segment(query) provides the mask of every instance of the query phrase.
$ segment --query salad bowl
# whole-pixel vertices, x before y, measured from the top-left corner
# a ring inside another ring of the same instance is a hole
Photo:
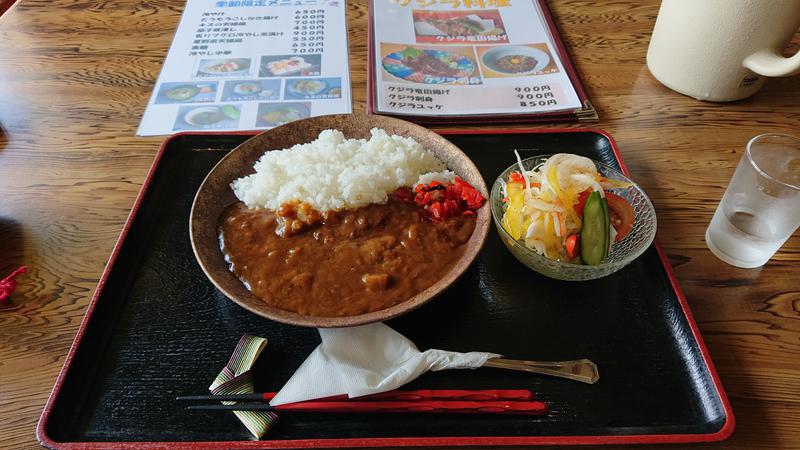
[[[634,219],[629,233],[617,242],[614,242],[608,254],[599,265],[587,265],[548,258],[527,245],[524,241],[515,239],[503,226],[503,218],[506,208],[503,185],[513,172],[519,172],[519,165],[515,163],[502,172],[495,181],[491,190],[489,202],[493,219],[502,242],[517,259],[532,270],[551,278],[570,281],[582,281],[600,278],[611,274],[623,268],[642,254],[651,244],[655,237],[657,225],[655,210],[649,198],[639,186],[622,173],[611,167],[597,161],[592,160],[601,176],[622,182],[625,186],[605,189],[627,201],[633,209]],[[546,161],[551,155],[542,155],[520,161],[527,172],[532,170]]]

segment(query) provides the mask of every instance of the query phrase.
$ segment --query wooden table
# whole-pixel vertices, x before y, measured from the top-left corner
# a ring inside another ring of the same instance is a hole
[[[23,263],[32,268],[12,300],[19,308],[0,313],[0,448],[37,448],[34,427],[113,247],[162,138],[138,138],[134,135],[180,17],[183,2],[118,0],[114,1],[23,0],[0,19],[0,275]],[[752,99],[729,104],[702,103],[666,89],[650,75],[645,65],[645,54],[659,3],[552,1],[553,12],[602,121],[595,125],[614,136],[632,174],[651,196],[659,216],[658,237],[676,271],[735,410],[737,426],[733,437],[723,444],[699,445],[691,448],[799,448],[800,437],[800,239],[795,235],[764,268],[753,270],[736,269],[717,260],[704,245],[704,231],[749,138],[763,132],[800,132],[800,77],[772,80]],[[362,1],[350,1],[349,19],[354,111],[365,109],[366,9]],[[548,124],[559,127],[581,127],[576,124]]]

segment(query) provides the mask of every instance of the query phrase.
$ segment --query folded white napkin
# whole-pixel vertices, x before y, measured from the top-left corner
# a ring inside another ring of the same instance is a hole
[[[481,367],[488,359],[502,356],[493,353],[477,352],[462,353],[431,349],[421,353],[410,340],[382,323],[378,323],[350,328],[318,329],[322,342],[310,355],[290,379],[270,402],[271,406],[344,394],[355,397],[396,389],[413,380],[429,370],[437,371],[445,369],[472,368]]]

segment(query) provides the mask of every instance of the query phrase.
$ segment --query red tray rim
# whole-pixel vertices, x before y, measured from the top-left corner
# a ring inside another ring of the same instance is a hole
[[[688,434],[591,435],[561,436],[506,436],[351,438],[238,441],[215,441],[123,442],[58,442],[47,434],[47,426],[51,412],[78,347],[91,320],[94,309],[129,231],[162,157],[171,143],[182,136],[202,134],[211,135],[254,135],[262,133],[257,131],[237,131],[233,132],[183,132],[172,135],[161,144],[105,268],[46,404],[36,428],[36,436],[42,446],[55,449],[129,449],[166,448],[170,449],[267,448],[283,449],[294,448],[349,448],[419,446],[430,446],[435,447],[473,445],[479,446],[559,445],[637,444],[668,444],[713,442],[725,440],[732,435],[735,427],[735,419],[732,407],[686,299],[665,253],[656,238],[654,245],[694,337],[721,401],[727,419],[722,427],[714,433]],[[598,128],[477,129],[445,129],[434,130],[441,135],[504,134],[593,133],[601,135],[607,139],[623,173],[630,176],[615,141],[610,134]]]

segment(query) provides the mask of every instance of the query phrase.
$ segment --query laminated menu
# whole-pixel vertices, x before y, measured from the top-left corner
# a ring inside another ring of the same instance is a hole
[[[597,120],[597,115],[583,89],[543,0],[371,0],[368,110],[375,113],[394,115],[424,123],[509,122],[556,120]]]
[[[346,33],[346,4],[343,0],[190,0],[186,4],[181,20],[137,133],[141,136],[164,135],[184,131],[222,131],[267,129],[301,118],[352,111]]]

